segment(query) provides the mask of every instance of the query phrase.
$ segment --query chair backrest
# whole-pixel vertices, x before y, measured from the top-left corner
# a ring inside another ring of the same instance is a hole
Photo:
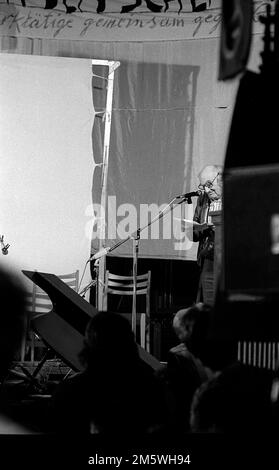
[[[68,286],[72,287],[76,292],[78,292],[79,282],[79,270],[69,274],[63,274],[58,276],[61,280],[65,282]]]
[[[26,302],[26,307],[27,311],[34,313],[46,313],[52,309],[52,303],[48,295],[38,286],[34,282],[32,292],[27,293]],[[78,270],[72,273],[59,275],[58,277],[69,286],[77,292],[78,290],[79,276],[79,272]]]
[[[140,313],[137,311],[134,319],[132,310],[128,315],[130,317],[132,325],[132,330],[137,338],[137,323],[139,320],[140,330],[140,341],[141,347],[145,349],[149,352],[150,348],[150,299],[151,277],[151,271],[148,272],[137,276],[136,285],[136,292],[137,296],[144,295],[145,297],[145,312]],[[108,298],[108,294],[124,296],[133,296],[134,292],[134,276],[127,276],[117,275],[106,271],[103,300],[103,310],[107,312]],[[127,312],[125,315],[127,318]]]
[[[52,310],[53,305],[47,293],[34,283],[33,284],[32,292],[28,292],[26,295],[26,313],[27,311],[25,329],[22,341],[20,354],[21,362],[24,362],[26,357],[26,346],[29,340],[31,344],[31,348],[30,359],[33,364],[35,357],[35,337],[39,338],[32,330],[30,327],[30,321],[36,317],[41,315],[46,314]],[[78,290],[79,276],[79,272],[78,270],[72,273],[59,275],[58,277],[69,286],[77,292]],[[28,340],[27,338],[31,338]]]
[[[134,281],[133,276],[126,276],[118,275],[111,273],[107,269],[105,279],[104,294],[103,305],[103,309],[107,311],[107,295],[110,294],[117,295],[132,296],[134,292]],[[150,299],[151,277],[151,270],[146,273],[137,276],[136,289],[137,295],[146,295],[146,315],[149,316],[150,312]]]

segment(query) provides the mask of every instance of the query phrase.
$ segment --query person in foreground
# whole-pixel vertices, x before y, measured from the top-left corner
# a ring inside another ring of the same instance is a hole
[[[33,432],[18,421],[11,407],[4,390],[3,384],[9,372],[10,367],[20,346],[22,337],[24,331],[25,309],[25,291],[19,279],[9,271],[0,268],[0,295],[1,315],[0,338],[0,382],[1,386],[0,401],[0,434],[28,434]]]
[[[172,408],[172,421],[171,425],[177,430],[184,432],[189,430],[190,405],[195,391],[199,386],[213,376],[214,372],[203,364],[203,357],[206,346],[206,340],[209,318],[210,308],[204,304],[198,303],[184,309],[179,310],[175,315],[173,321],[173,328],[180,343],[168,352],[166,368],[161,373],[165,381],[170,403],[169,407]]]
[[[191,406],[190,421],[192,433],[213,433],[232,434],[236,435],[241,434],[258,434],[269,433],[273,431],[272,407],[271,397],[272,375],[268,369],[261,369],[235,361],[236,362],[226,367],[210,380],[200,386],[195,393]]]
[[[90,321],[87,327],[84,342],[84,347],[80,355],[85,367],[84,371],[79,373],[60,384],[53,397],[53,413],[56,432],[73,433],[98,434],[104,436],[130,436],[154,433],[161,428],[164,412],[163,394],[159,381],[154,377],[153,370],[140,359],[136,342],[129,321],[118,314],[110,312],[99,312]]]

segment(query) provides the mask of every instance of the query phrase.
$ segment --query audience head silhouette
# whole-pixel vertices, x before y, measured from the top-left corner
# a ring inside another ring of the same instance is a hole
[[[1,314],[0,337],[0,381],[2,386],[0,400],[0,434],[30,434],[31,430],[21,423],[23,420],[21,415],[18,416],[17,412],[10,406],[9,395],[5,389],[5,379],[7,379],[12,361],[16,359],[16,353],[18,352],[24,330],[25,316],[25,292],[21,282],[17,276],[2,268],[0,270],[0,296]]]
[[[190,351],[196,354],[200,352],[199,350],[203,347],[207,332],[209,317],[210,307],[202,303],[197,303],[187,308],[179,310],[176,314],[173,320],[173,327],[176,334],[181,343],[184,343]]]
[[[22,338],[24,322],[24,318],[25,295],[23,287],[17,276],[2,268],[0,270],[0,287],[1,309],[0,345],[0,380],[4,378],[19,346]]]
[[[270,430],[271,420],[271,404],[270,400],[271,378],[269,371],[263,369],[259,369],[236,362],[235,364],[229,366],[212,379],[202,385],[196,392],[193,399],[191,409],[191,428],[193,432],[228,433],[264,432]]]
[[[166,368],[162,373],[166,386],[169,403],[172,413],[170,419],[176,429],[185,432],[189,426],[189,419],[190,407],[193,395],[196,389],[212,374],[211,370],[207,369],[202,362],[202,358],[205,348],[209,311],[209,307],[201,303],[198,303],[177,312],[173,320],[173,328],[180,342],[168,351]]]
[[[68,432],[74,429],[80,432],[88,432],[102,434],[112,434],[116,436],[123,434],[128,435],[148,432],[160,423],[162,411],[159,385],[155,379],[153,372],[140,358],[134,336],[129,321],[117,313],[107,312],[98,312],[90,321],[86,329],[84,347],[81,356],[85,366],[85,370],[61,384],[56,392],[55,401],[55,416],[58,421],[58,427],[64,431]]]
[[[81,353],[81,359],[86,366],[90,367],[107,364],[108,365],[112,363],[112,357],[114,364],[117,359],[119,365],[133,362],[138,360],[138,351],[134,336],[130,324],[127,319],[118,314],[110,312],[99,312],[91,319],[86,329],[83,351]]]

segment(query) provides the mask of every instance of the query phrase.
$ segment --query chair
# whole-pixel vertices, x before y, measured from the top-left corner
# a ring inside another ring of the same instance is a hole
[[[20,357],[21,362],[26,362],[26,357],[27,349],[30,349],[30,362],[32,363],[36,362],[35,353],[36,348],[46,348],[43,342],[37,334],[32,329],[30,325],[31,320],[36,316],[48,313],[53,307],[52,303],[48,295],[40,288],[35,284],[33,284],[32,292],[27,293],[26,302],[26,313],[27,311],[25,330],[21,346]],[[75,271],[75,272],[58,276],[61,280],[76,291],[78,291],[79,275],[79,270]]]
[[[145,295],[145,312],[141,313],[137,313],[137,319],[136,323],[140,323],[140,345],[150,353],[150,298],[151,276],[151,271],[148,271],[146,274],[138,275],[137,278],[136,290],[137,296]],[[113,274],[107,270],[106,273],[103,294],[103,310],[107,312],[108,300],[108,295],[133,296],[134,286],[134,281],[133,276],[125,276]],[[132,317],[131,313],[128,314],[120,313],[125,316],[128,315],[129,320],[132,321]],[[134,332],[136,336],[136,331],[134,331]]]

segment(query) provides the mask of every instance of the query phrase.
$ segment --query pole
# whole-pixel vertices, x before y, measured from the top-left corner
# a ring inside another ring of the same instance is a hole
[[[137,324],[137,267],[138,261],[139,245],[140,233],[140,229],[138,229],[136,235],[133,239],[133,292],[132,313],[132,330],[136,338]]]
[[[107,93],[106,100],[105,121],[104,140],[103,155],[102,174],[101,191],[101,206],[103,211],[100,225],[99,248],[100,251],[104,246],[105,239],[107,203],[107,182],[108,172],[109,150],[110,141],[111,121],[112,105],[113,95],[114,73],[119,66],[121,62],[113,61],[94,60],[91,65],[104,65],[109,67],[107,82]],[[96,305],[99,311],[103,311],[103,290],[105,278],[106,264],[106,257],[104,256],[99,260],[99,264],[97,270],[97,276],[96,297],[97,303]]]

